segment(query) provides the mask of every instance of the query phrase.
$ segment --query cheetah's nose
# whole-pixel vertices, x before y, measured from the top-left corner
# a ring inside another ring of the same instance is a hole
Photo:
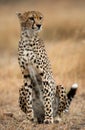
[[[37,24],[38,29],[40,29],[41,25],[39,24]]]

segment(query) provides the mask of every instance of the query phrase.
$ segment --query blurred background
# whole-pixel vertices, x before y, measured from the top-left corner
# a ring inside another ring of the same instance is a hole
[[[85,51],[85,1],[81,0],[51,0],[46,0],[41,1],[37,0],[0,0],[0,67],[1,75],[6,76],[8,76],[4,73],[8,72],[8,67],[10,71],[11,71],[10,74],[13,78],[14,75],[15,77],[19,76],[20,78],[21,73],[19,73],[19,70],[17,62],[17,53],[18,43],[20,35],[20,27],[18,19],[16,15],[16,12],[22,12],[30,10],[37,10],[44,14],[44,18],[43,29],[40,35],[45,42],[49,57],[51,61],[52,66],[54,75],[56,80],[60,83],[62,83],[66,85],[67,86],[71,84],[73,82],[79,82],[79,83],[83,88],[85,84],[84,80],[85,80]],[[13,68],[14,66],[13,70],[10,70],[12,66]],[[4,72],[3,68],[7,70]]]
[[[85,1],[81,0],[45,0],[41,1],[37,0],[0,0],[0,39],[0,49],[6,49],[5,51],[8,49],[12,48],[14,51],[17,47],[17,43],[18,44],[20,30],[19,23],[18,19],[16,15],[16,12],[23,12],[29,10],[38,10],[43,13],[44,17],[44,25],[43,29],[41,33],[43,39],[47,41],[52,41],[58,43],[58,41],[63,40],[84,40],[85,38]]]
[[[83,0],[41,0],[43,1],[37,0],[0,0],[0,121],[4,120],[4,122],[6,118],[3,116],[3,112],[10,111],[14,113],[14,114],[19,112],[18,99],[19,94],[18,93],[19,89],[23,83],[23,81],[18,63],[17,56],[18,43],[20,35],[20,28],[19,21],[16,15],[16,12],[22,12],[30,10],[37,10],[41,12],[44,16],[43,30],[40,34],[41,38],[44,40],[49,58],[51,62],[54,77],[57,83],[58,84],[62,84],[66,87],[67,91],[71,86],[73,83],[77,82],[79,86],[78,92],[77,93],[77,97],[73,103],[72,107],[71,108],[71,116],[68,116],[68,120],[66,117],[64,121],[70,122],[71,120],[72,119],[74,125],[75,123],[77,127],[78,129],[78,123],[84,121],[84,127],[85,125],[85,109],[83,103],[84,105],[85,97],[85,63],[85,1]],[[13,130],[15,130],[17,126],[16,127],[17,123],[13,125],[13,121],[12,119],[9,123],[8,117],[6,123],[2,123],[2,128],[9,130],[9,128]],[[67,124],[66,128],[69,130],[67,127],[70,127],[72,124]],[[72,118],[73,118],[72,114],[75,115],[73,120]],[[83,124],[81,124],[81,127],[83,127]],[[10,122],[12,123],[10,126]],[[7,124],[8,121],[8,126]],[[5,127],[6,124],[6,129]]]
[[[0,81],[2,85],[3,83],[4,78],[9,79],[8,81],[9,87],[11,79],[16,85],[18,79],[21,79],[21,75],[17,59],[17,53],[18,43],[20,35],[20,28],[19,21],[16,15],[16,12],[22,12],[30,10],[37,10],[44,14],[44,18],[43,29],[40,35],[45,42],[48,55],[50,59],[52,65],[53,73],[57,82],[58,83],[66,85],[64,86],[69,86],[74,82],[78,82],[79,86],[81,86],[81,88],[83,88],[85,84],[85,55],[85,1],[81,0],[45,0],[41,1],[37,0],[0,0],[0,76],[2,80]],[[16,80],[12,80],[14,76]],[[80,92],[81,93],[82,89]]]
[[[11,74],[11,81],[13,77],[20,78],[21,72],[20,74],[20,69],[18,68],[17,53],[18,43],[20,35],[20,28],[19,21],[16,15],[16,12],[22,12],[30,10],[37,10],[44,14],[44,18],[43,29],[40,35],[45,42],[46,46],[47,52],[51,61],[52,66],[54,75],[57,82],[65,84],[65,86],[68,86],[72,84],[72,82],[78,82],[81,87],[84,87],[85,83],[84,84],[85,76],[85,25],[85,1],[83,0],[45,0],[41,1],[37,0],[8,0],[0,0],[0,66],[1,76],[3,80],[3,77],[9,78]],[[5,69],[4,73],[3,69]]]

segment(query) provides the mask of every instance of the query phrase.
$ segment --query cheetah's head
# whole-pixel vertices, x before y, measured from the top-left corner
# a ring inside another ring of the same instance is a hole
[[[17,15],[20,21],[21,28],[25,28],[31,31],[38,32],[42,29],[42,26],[43,16],[40,12],[36,11],[30,11],[22,13],[17,13]]]

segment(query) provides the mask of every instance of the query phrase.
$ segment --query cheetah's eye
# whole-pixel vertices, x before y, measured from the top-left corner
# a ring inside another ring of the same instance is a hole
[[[33,17],[29,17],[30,20],[34,20],[34,18]]]
[[[43,17],[41,16],[39,17],[40,21]]]

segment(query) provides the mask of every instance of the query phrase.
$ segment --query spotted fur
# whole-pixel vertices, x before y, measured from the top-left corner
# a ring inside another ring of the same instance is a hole
[[[21,29],[21,33],[18,50],[18,59],[19,63],[22,73],[24,81],[23,86],[20,88],[19,93],[19,104],[22,111],[26,114],[29,121],[33,121],[34,120],[33,97],[35,94],[35,100],[42,102],[44,110],[44,119],[43,117],[44,123],[52,123],[54,122],[54,118],[53,114],[54,112],[53,105],[53,101],[54,103],[55,99],[58,99],[58,108],[56,114],[56,115],[61,116],[62,112],[67,108],[68,104],[68,98],[65,90],[63,86],[56,86],[56,83],[53,77],[49,60],[46,52],[44,43],[41,39],[38,34],[39,32],[42,28],[43,16],[40,12],[36,11],[30,11],[22,13],[17,13],[20,23]]]

